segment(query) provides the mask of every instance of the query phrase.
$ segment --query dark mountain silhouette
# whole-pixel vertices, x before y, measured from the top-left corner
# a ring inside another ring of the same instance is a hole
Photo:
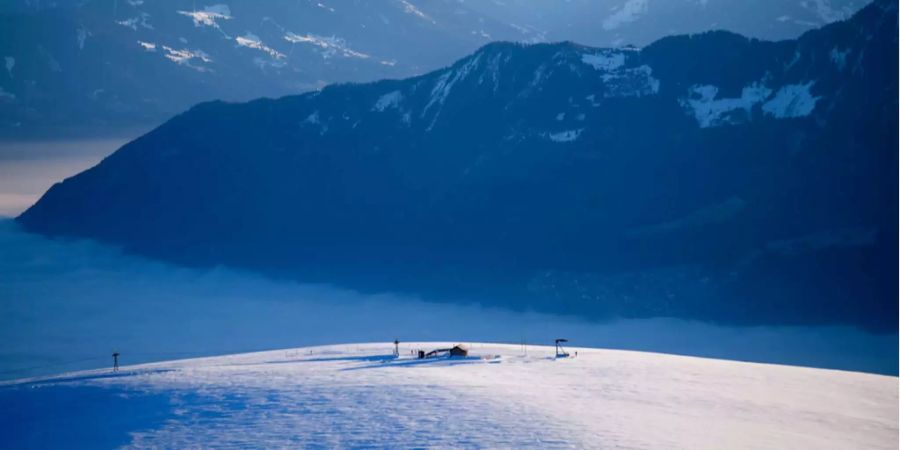
[[[38,203],[17,219],[26,229],[49,235],[95,238],[139,253],[192,265],[225,264],[308,281],[330,281],[370,290],[398,290],[470,298],[497,305],[600,317],[671,316],[743,324],[843,324],[897,330],[897,4],[878,0],[853,16],[789,41],[765,42],[721,31],[666,38],[644,48],[600,49],[569,43],[526,45],[495,42],[447,68],[414,78],[357,85],[332,85],[316,93],[237,104],[204,102],[127,145],[95,167],[52,187]]]

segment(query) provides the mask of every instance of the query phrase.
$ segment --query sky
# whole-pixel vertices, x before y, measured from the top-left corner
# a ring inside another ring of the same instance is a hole
[[[19,139],[14,140],[10,139],[0,140],[0,217],[15,217],[36,202],[44,192],[54,184],[91,167],[132,139],[138,136],[139,131],[116,131],[116,136],[99,138]]]

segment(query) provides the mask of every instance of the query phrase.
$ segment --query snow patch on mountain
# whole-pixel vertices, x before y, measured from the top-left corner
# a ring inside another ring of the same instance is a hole
[[[413,4],[406,0],[400,0],[400,2],[403,6],[403,9],[405,13],[414,15],[424,20],[431,22],[432,24],[436,24],[435,20],[420,10]]]
[[[652,68],[647,65],[643,65],[631,68],[618,67],[601,75],[604,85],[603,97],[610,98],[639,97],[657,94],[660,87],[660,81],[652,76]]]
[[[590,65],[595,69],[605,72],[609,72],[621,68],[625,63],[625,53],[609,50],[605,50],[600,52],[591,54],[583,54],[581,59],[583,63]]]
[[[478,82],[479,86],[489,79],[492,85],[492,91],[495,92],[499,89],[501,66],[509,59],[509,55],[505,55],[501,52],[494,53],[496,54],[491,55],[486,64],[485,70],[481,71]]]
[[[850,52],[850,49],[839,50],[838,48],[833,48],[830,53],[830,57],[832,61],[841,72],[846,66],[847,58]]]
[[[181,10],[177,11],[178,14],[190,17],[193,21],[195,27],[202,27],[206,26],[216,28],[227,37],[220,27],[219,20],[229,20],[233,19],[229,6],[222,4],[214,4],[216,5],[207,6],[200,10],[185,11]]]
[[[146,51],[151,52],[155,52],[157,48],[156,44],[151,42],[147,42],[138,40],[138,44]]]
[[[142,12],[139,16],[123,20],[116,21],[117,24],[136,31],[139,26],[145,29],[153,30],[154,28],[149,22],[150,15]]]
[[[304,35],[288,32],[284,35],[284,39],[292,43],[303,43],[313,45],[319,48],[321,56],[325,59],[338,55],[348,57],[365,59],[370,57],[370,55],[354,50],[348,47],[345,40],[334,36],[328,37],[308,33]]]
[[[749,120],[753,107],[767,98],[773,91],[759,83],[755,83],[743,88],[740,98],[717,98],[718,87],[710,85],[696,85],[689,88],[689,97],[680,99],[679,102],[683,108],[692,114],[701,128],[706,128],[741,123]]]
[[[625,24],[635,21],[648,12],[648,0],[627,0],[622,6],[613,8],[611,15],[605,18],[602,22],[602,28],[605,30],[614,30]]]
[[[5,64],[5,68],[7,72],[10,79],[14,78],[13,74],[13,70],[15,66],[16,62],[15,58],[11,56],[5,56],[4,59]]]
[[[374,111],[382,112],[390,108],[399,108],[399,105],[403,98],[402,93],[398,90],[393,91],[383,95],[378,99],[372,109]]]
[[[328,125],[321,119],[319,111],[316,110],[309,114],[301,123],[301,125],[310,125],[318,128],[320,135],[324,135],[328,130]]]
[[[527,96],[532,90],[540,88],[549,75],[548,68],[548,64],[541,64],[534,72],[531,80],[526,90],[523,92],[522,96]]]
[[[79,50],[83,50],[86,40],[86,39],[92,35],[87,29],[83,27],[76,28],[76,40],[78,44]]]
[[[205,63],[211,63],[212,59],[206,53],[201,50],[181,49],[176,49],[165,45],[161,48],[165,51],[165,58],[169,59],[177,64],[186,66],[198,71],[203,72],[209,71],[209,69],[205,67],[193,64],[195,60]]]
[[[551,133],[547,133],[546,136],[548,139],[554,142],[559,142],[561,143],[574,141],[578,139],[583,131],[583,129],[576,129],[572,130],[567,130],[559,132]]]
[[[421,116],[424,117],[433,106],[438,105],[439,107],[443,105],[450,93],[454,85],[458,82],[465,79],[478,65],[483,53],[480,52],[468,58],[457,68],[451,68],[446,70],[440,75],[431,91],[429,101],[423,109]],[[439,108],[427,129],[429,132],[434,125],[440,113]]]
[[[706,128],[743,123],[750,120],[753,107],[762,103],[762,110],[766,115],[776,118],[791,118],[808,116],[813,110],[818,98],[811,95],[810,89],[815,83],[811,81],[804,84],[795,84],[783,86],[772,96],[773,91],[761,82],[757,82],[743,88],[740,98],[718,98],[719,88],[711,85],[696,85],[691,87],[687,97],[679,99],[680,105],[695,118],[700,128]]]
[[[284,54],[264,44],[260,38],[252,33],[248,32],[241,36],[234,38],[238,45],[261,51],[267,54],[274,59],[281,59],[287,57]]]
[[[812,95],[810,89],[816,83],[813,81],[808,81],[807,83],[786,85],[780,88],[772,99],[763,104],[762,108],[765,114],[777,118],[790,118],[805,117],[812,113],[819,98]]]
[[[317,1],[316,6],[327,11],[332,12],[332,13],[336,11],[335,9],[324,4],[320,2],[318,2]]]

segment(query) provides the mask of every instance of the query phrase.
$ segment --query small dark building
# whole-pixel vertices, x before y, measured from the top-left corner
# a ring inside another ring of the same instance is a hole
[[[433,350],[429,352],[423,356],[423,352],[420,351],[419,356],[421,358],[432,358],[446,355],[450,357],[455,356],[460,356],[464,357],[468,355],[468,347],[463,344],[458,344],[450,348],[442,348]]]
[[[459,344],[449,349],[450,356],[462,356],[464,357],[468,355],[468,349],[465,345],[461,344]]]

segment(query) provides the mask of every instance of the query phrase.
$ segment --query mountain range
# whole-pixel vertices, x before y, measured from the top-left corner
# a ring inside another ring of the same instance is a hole
[[[411,78],[362,84],[336,84],[306,94],[238,103],[219,101],[200,104],[126,145],[94,167],[54,186],[17,221],[28,230],[49,235],[94,238],[138,253],[190,265],[228,265],[304,281],[334,282],[365,290],[407,290],[431,297],[467,298],[493,305],[595,317],[673,317],[756,325],[851,325],[876,330],[896,330],[898,109],[897,3],[877,0],[849,18],[806,33],[794,40],[762,41],[723,31],[666,37],[644,47],[597,48],[573,43],[491,43],[446,68]]]
[[[642,0],[501,1],[421,0],[332,1],[292,0],[198,2],[194,0],[14,0],[0,6],[0,135],[47,134],[49,130],[77,127],[81,133],[102,133],[112,127],[154,126],[199,102],[217,99],[239,101],[312,91],[334,82],[359,82],[419,75],[438,68],[496,40],[531,42],[570,40],[597,46],[645,45],[667,34],[690,33],[719,27],[767,39],[792,38],[813,27],[845,18],[862,6],[862,0],[812,0],[748,2],[737,0],[684,0],[661,2]]]

